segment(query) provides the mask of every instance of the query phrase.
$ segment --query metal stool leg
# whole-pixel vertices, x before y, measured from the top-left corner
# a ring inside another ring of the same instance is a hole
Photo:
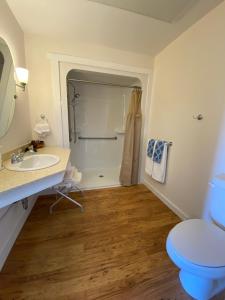
[[[78,187],[79,186],[74,185],[73,188],[73,190],[71,192],[76,190],[82,194],[83,197],[84,195],[84,194],[83,190]]]
[[[82,205],[78,202],[67,195],[61,191],[57,190],[56,189],[56,193],[62,196],[55,201],[51,206],[50,205],[49,211],[51,215],[53,211],[53,207],[58,203],[64,198],[68,199],[70,201],[80,207],[82,213],[84,210],[84,209]]]
[[[67,199],[75,204],[80,207],[82,212],[84,211],[84,209],[82,205],[78,202],[73,199],[67,195],[59,191],[56,192],[59,193],[59,194]]]
[[[57,200],[49,207],[49,213],[52,214],[53,210],[53,208],[56,204],[60,202],[60,201],[63,197],[62,195],[59,199],[57,196]]]

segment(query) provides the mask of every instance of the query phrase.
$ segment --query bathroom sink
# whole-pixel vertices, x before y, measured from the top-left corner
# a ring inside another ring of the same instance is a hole
[[[32,171],[50,167],[56,164],[60,161],[60,158],[58,156],[49,154],[32,154],[34,155],[25,156],[23,160],[23,161],[13,164],[12,164],[10,160],[5,163],[5,168],[9,170],[18,171]]]

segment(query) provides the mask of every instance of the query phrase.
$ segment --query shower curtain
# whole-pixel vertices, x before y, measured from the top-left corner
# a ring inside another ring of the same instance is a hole
[[[126,127],[124,143],[122,163],[120,173],[120,183],[124,186],[130,186],[138,183],[139,154],[140,150],[141,125],[142,121],[141,108],[141,102],[142,90],[139,88],[133,88],[132,95],[126,122]]]

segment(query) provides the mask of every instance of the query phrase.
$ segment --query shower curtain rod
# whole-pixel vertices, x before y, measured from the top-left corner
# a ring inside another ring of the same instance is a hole
[[[68,79],[68,81],[73,81],[83,83],[93,84],[100,85],[112,86],[117,87],[132,88],[136,88],[141,89],[141,87],[139,86],[122,85],[112,83],[108,83],[93,81],[84,80],[76,79]]]

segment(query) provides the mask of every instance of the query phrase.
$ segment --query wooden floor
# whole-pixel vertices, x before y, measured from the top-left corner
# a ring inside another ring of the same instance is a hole
[[[0,275],[0,299],[67,299],[80,300],[103,299],[140,300],[144,299],[159,300],[187,300],[192,299],[185,294],[179,284],[177,268],[170,262],[165,250],[165,243],[168,232],[180,220],[143,185],[127,188],[122,187],[102,190],[86,191],[83,199],[76,194],[73,195],[85,205],[85,212],[81,214],[79,209],[65,201],[57,206],[53,215],[49,215],[48,208],[54,199],[53,197],[43,197],[38,200],[33,210],[15,244]],[[216,299],[225,299],[222,296]]]

